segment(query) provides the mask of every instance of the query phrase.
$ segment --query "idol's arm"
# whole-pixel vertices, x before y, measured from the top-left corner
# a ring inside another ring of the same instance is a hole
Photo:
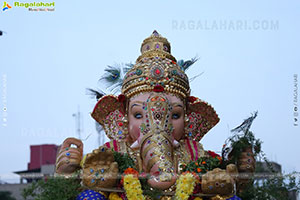
[[[81,140],[74,138],[67,138],[62,144],[57,157],[56,162],[56,173],[61,174],[66,174],[66,175],[74,173],[76,170],[80,169],[80,163],[82,159],[83,153],[83,144]],[[72,147],[71,145],[75,145],[77,147]]]

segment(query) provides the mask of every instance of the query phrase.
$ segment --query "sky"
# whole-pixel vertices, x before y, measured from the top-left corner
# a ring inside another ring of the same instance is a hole
[[[1,108],[0,141],[0,179],[10,183],[19,182],[18,175],[12,175],[14,171],[26,170],[30,157],[30,145],[45,144],[61,144],[66,137],[78,137],[75,128],[75,119],[72,115],[80,110],[83,124],[81,136],[84,141],[84,153],[88,153],[98,147],[98,137],[94,121],[90,115],[96,102],[86,94],[86,88],[99,88],[109,92],[98,81],[107,65],[134,62],[140,54],[139,49],[143,40],[156,30],[171,42],[172,54],[178,59],[188,59],[198,56],[199,60],[187,73],[190,77],[203,72],[202,76],[191,82],[192,94],[213,105],[221,120],[201,141],[205,149],[220,152],[226,138],[231,135],[230,130],[240,124],[254,112],[258,110],[258,116],[253,123],[251,129],[255,136],[263,141],[262,149],[270,160],[281,164],[284,172],[300,171],[299,147],[300,135],[299,123],[295,126],[294,118],[299,119],[293,109],[299,109],[299,92],[297,88],[299,83],[300,49],[300,2],[295,0],[279,1],[270,1],[248,0],[243,2],[235,0],[217,1],[176,1],[172,0],[157,1],[87,1],[55,1],[55,11],[31,11],[23,7],[15,7],[13,1],[7,1],[13,8],[0,12],[0,28],[4,33],[0,38],[0,104]],[[0,1],[1,9],[4,1]]]

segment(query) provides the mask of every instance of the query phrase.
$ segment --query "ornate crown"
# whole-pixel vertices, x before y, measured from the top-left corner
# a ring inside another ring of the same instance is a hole
[[[141,47],[141,51],[142,55],[138,57],[136,63],[125,75],[122,87],[122,93],[128,98],[140,93],[144,92],[155,91],[163,91],[174,94],[178,96],[182,99],[184,99],[190,95],[190,90],[188,77],[178,64],[177,65],[176,60],[171,54],[171,49],[170,44],[167,39],[163,37],[155,31],[154,31],[150,37],[146,38],[143,42]]]
[[[187,103],[186,117],[187,121],[185,128],[185,133],[188,138],[198,141],[213,127],[219,122],[219,118],[212,106],[198,98],[190,96],[190,91],[189,80],[184,71],[198,59],[193,59],[187,62],[177,61],[171,54],[170,43],[164,38],[154,31],[151,36],[145,39],[142,44],[141,49],[142,55],[138,57],[136,64],[131,67],[125,75],[124,79],[120,78],[120,69],[110,67],[106,71],[108,74],[103,79],[116,84],[118,86],[122,84],[122,94],[118,96],[106,95],[100,98],[92,113],[93,118],[104,127],[105,132],[110,139],[119,140],[124,140],[128,132],[127,128],[128,124],[124,121],[126,113],[125,95],[128,99],[138,94],[145,92],[165,92],[174,94]]]

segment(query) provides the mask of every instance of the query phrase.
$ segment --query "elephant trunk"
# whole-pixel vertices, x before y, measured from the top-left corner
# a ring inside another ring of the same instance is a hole
[[[173,142],[170,137],[163,133],[157,134],[153,134],[149,133],[148,137],[144,137],[143,141],[141,143],[141,156],[142,158],[144,171],[148,172],[150,174],[150,178],[147,183],[152,187],[162,189],[166,189],[170,187],[175,183],[176,179],[175,172],[176,174],[173,150]]]
[[[167,189],[175,183],[176,179],[176,172],[174,160],[174,155],[173,151],[174,147],[174,143],[176,143],[172,134],[173,132],[173,127],[171,121],[172,107],[168,101],[164,96],[159,95],[149,96],[149,99],[145,102],[143,107],[146,111],[145,116],[145,121],[141,124],[140,129],[140,134],[139,138],[137,142],[139,145],[140,150],[140,154],[143,165],[143,170],[151,175],[148,181],[149,185],[155,188],[163,189]]]

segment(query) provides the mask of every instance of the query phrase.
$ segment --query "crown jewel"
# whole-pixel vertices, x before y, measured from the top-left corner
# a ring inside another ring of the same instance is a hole
[[[146,38],[143,42],[141,46],[141,54],[138,58],[135,65],[126,73],[122,87],[122,93],[129,98],[137,94],[144,92],[155,91],[155,88],[159,87],[161,91],[165,91],[169,93],[173,93],[183,99],[190,95],[190,90],[188,78],[184,71],[180,67],[176,62],[176,60],[171,54],[171,48],[170,44],[167,39],[163,37],[155,30],[150,37]]]

